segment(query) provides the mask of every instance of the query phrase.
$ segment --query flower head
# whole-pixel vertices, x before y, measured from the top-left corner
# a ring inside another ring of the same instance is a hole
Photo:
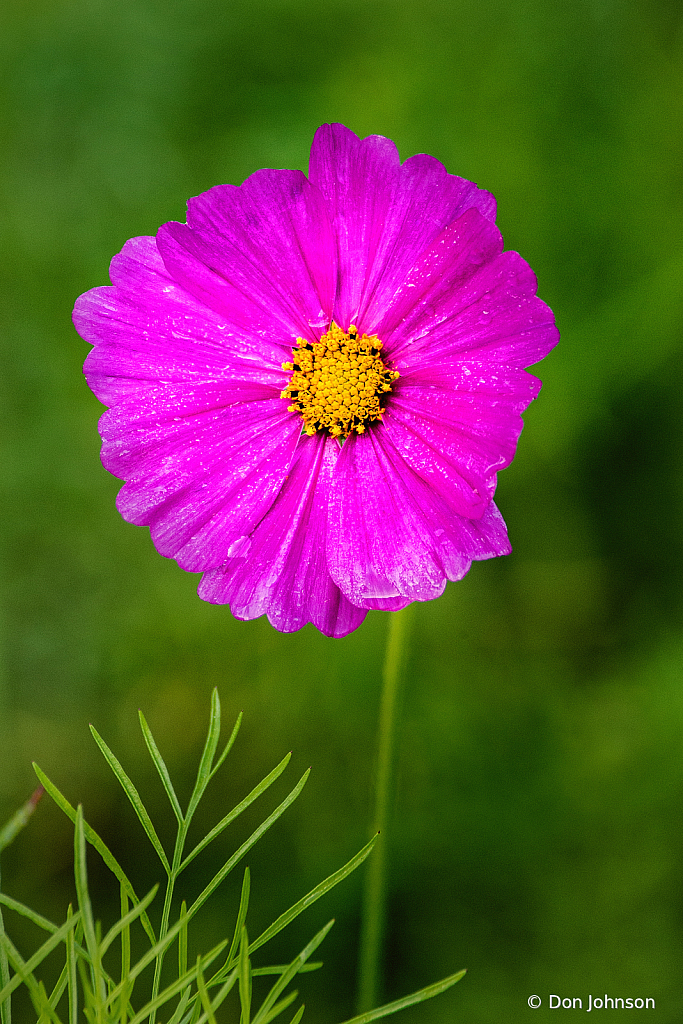
[[[92,289],[77,300],[74,315],[75,328],[94,346],[84,365],[88,384],[108,409],[100,419],[103,464],[125,482],[116,504],[126,521],[149,526],[156,548],[188,570],[203,572],[198,594],[207,601],[228,604],[239,619],[267,616],[277,630],[293,631],[312,621],[326,635],[343,636],[359,626],[368,609],[394,610],[441,595],[447,581],[462,578],[473,561],[510,552],[505,524],[493,501],[497,473],[511,462],[522,426],[521,413],[540,390],[540,382],[523,370],[545,356],[559,338],[551,310],[536,296],[536,276],[516,252],[504,252],[492,195],[451,174],[434,158],[419,154],[401,164],[393,142],[377,135],[361,140],[339,123],[317,129],[308,172],[263,169],[238,186],[220,185],[189,201],[187,223],[166,223],[154,237],[132,238],[111,264],[112,286]]]

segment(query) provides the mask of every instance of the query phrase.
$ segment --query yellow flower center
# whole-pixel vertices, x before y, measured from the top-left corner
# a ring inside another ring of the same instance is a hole
[[[292,361],[281,364],[284,370],[294,372],[281,397],[292,400],[287,410],[301,412],[304,422],[304,432],[310,436],[326,428],[332,436],[345,438],[352,432],[363,434],[368,423],[381,421],[387,394],[391,391],[392,384],[399,376],[398,372],[387,369],[380,354],[384,344],[375,336],[359,335],[356,327],[352,324],[346,334],[334,322],[318,342],[311,343],[299,337],[292,351]]]

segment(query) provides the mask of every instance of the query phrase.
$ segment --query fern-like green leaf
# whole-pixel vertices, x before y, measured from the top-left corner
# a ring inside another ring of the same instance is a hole
[[[294,990],[285,997],[274,1005],[266,1015],[262,1019],[262,1024],[267,1024],[278,1016],[294,1002],[298,996],[298,990]]]
[[[465,974],[467,970],[462,970],[434,984],[393,1002],[354,1017],[344,1022],[344,1024],[367,1024],[433,997],[445,991],[460,980]]]
[[[250,1008],[251,1004],[251,986],[250,963],[248,953],[248,939],[247,930],[244,925],[241,932],[239,962],[239,991],[241,1010],[241,1017],[240,1024],[251,1024]]]
[[[140,901],[130,881],[114,856],[101,838],[88,824],[84,822],[84,835],[87,840],[99,854],[122,886],[133,903],[137,905]],[[77,814],[76,810],[34,761],[33,767],[36,774],[47,792],[58,806],[75,825]],[[141,917],[141,922],[152,944],[157,943],[156,935],[147,914],[143,913]]]
[[[233,746],[241,725],[243,715],[243,711],[240,711],[229,739],[218,760],[211,770],[208,781],[210,781],[221,767]]]
[[[30,920],[39,927],[46,931],[53,932],[57,930],[58,926],[49,921],[48,919],[37,913],[30,908],[3,893],[0,892],[0,903],[11,909]]]
[[[175,815],[179,824],[183,823],[183,814],[173,786],[170,777],[167,767],[158,748],[142,711],[140,709],[139,714],[139,719],[144,738],[147,746],[170,802]]]
[[[197,970],[197,985],[202,1005],[204,1009],[209,1024],[217,1024],[210,998],[208,994],[204,980],[202,971],[198,959]]]
[[[159,886],[157,883],[137,906],[133,907],[130,911],[126,912],[112,927],[102,941],[100,945],[100,959],[106,952],[118,935],[130,926],[134,921],[140,917],[151,903],[159,890]]]
[[[166,873],[167,884],[158,940],[146,912],[158,890],[157,885],[140,900],[124,872],[105,844],[84,821],[82,807],[74,808],[36,765],[36,774],[47,792],[74,823],[74,869],[79,908],[75,914],[70,906],[65,924],[58,926],[12,898],[0,895],[0,905],[21,914],[50,935],[26,963],[5,933],[0,914],[0,1024],[10,1024],[10,994],[23,983],[35,1007],[38,1024],[62,1024],[56,1011],[68,991],[68,1024],[78,1024],[79,1012],[88,1024],[154,1024],[157,1011],[171,1003],[173,1010],[167,1024],[216,1024],[218,1009],[237,986],[241,1011],[240,1024],[269,1024],[283,1015],[298,997],[297,991],[287,991],[297,974],[317,969],[323,965],[310,959],[334,923],[328,921],[291,963],[252,968],[251,955],[364,862],[374,846],[376,837],[347,862],[276,919],[250,944],[246,924],[250,893],[250,873],[245,868],[240,903],[231,943],[226,939],[188,969],[188,924],[226,877],[297,798],[310,775],[307,771],[285,798],[226,861],[189,908],[182,900],[179,919],[170,926],[171,910],[175,904],[174,887],[180,872],[281,776],[291,757],[290,753],[182,859],[190,821],[210,781],[226,759],[240,728],[241,713],[220,756],[216,761],[221,729],[221,705],[216,689],[211,698],[210,723],[188,809],[184,817],[166,765],[143,714],[139,713],[143,737],[177,820],[178,830],[172,864],[167,856],[136,787],[102,737],[91,727],[94,739],[125,792]],[[102,939],[99,922],[95,922],[88,886],[86,856],[87,842],[97,850],[120,883],[121,916]],[[344,1024],[367,1024],[439,994],[463,978],[464,970],[406,997],[352,1018]],[[64,941],[67,958],[49,995],[34,973],[41,962]],[[155,962],[152,990],[145,1007],[134,1011],[130,1001],[136,979]],[[178,942],[178,977],[160,992],[163,957],[176,938]],[[152,946],[131,966],[131,925],[140,919]],[[110,978],[101,960],[119,938],[121,943],[121,981]],[[253,1002],[252,979],[256,975],[275,978],[260,1006]],[[305,1008],[301,1004],[289,1024],[300,1024]],[[16,833],[16,824],[0,833],[0,840]],[[222,965],[211,977],[208,970],[225,957]]]
[[[252,834],[228,860],[200,894],[188,910],[188,918],[192,918],[234,867],[265,833],[294,801],[298,797],[310,774],[309,768],[299,781],[297,785],[284,800],[272,813]]]
[[[0,991],[0,1004],[24,981],[30,977],[43,960],[64,940],[67,935],[75,926],[80,918],[80,914],[76,913],[65,922],[44,944],[25,962],[6,934],[0,937],[0,941],[5,949],[10,963],[16,973]]]
[[[376,841],[376,835],[349,862],[318,885],[268,927],[250,946],[250,953],[263,945],[282,930],[302,912],[356,869],[369,855]]]
[[[227,971],[237,951],[240,940],[242,928],[245,923],[248,909],[250,894],[250,871],[248,867],[245,867],[241,892],[240,903],[236,922],[232,941],[226,961],[223,970]]]
[[[290,751],[266,778],[265,778],[231,811],[205,836],[182,862],[178,871],[179,875],[193,859],[208,846],[210,842],[222,833],[226,827],[230,824],[261,795],[265,792],[282,773],[291,759]]]
[[[264,1024],[270,1011],[286,987],[325,938],[334,923],[334,918],[321,929],[293,961],[271,989],[253,1020],[253,1024]]]
[[[209,729],[200,761],[195,785],[188,806],[186,818],[191,819],[210,779],[212,766],[220,736],[221,716],[221,707],[218,692],[215,687],[212,692]]]
[[[168,875],[171,871],[169,862],[150,817],[143,803],[135,786],[116,757],[94,727],[90,725],[91,732],[96,742],[127,796],[148,837]]]
[[[85,939],[91,962],[93,992],[96,1005],[104,998],[105,990],[104,980],[101,972],[99,943],[93,915],[87,880],[86,855],[86,842],[84,833],[82,805],[78,804],[74,841],[74,875],[79,908],[83,924]]]

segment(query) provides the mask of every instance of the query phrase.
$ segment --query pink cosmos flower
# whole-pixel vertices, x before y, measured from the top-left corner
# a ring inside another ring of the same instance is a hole
[[[187,224],[166,223],[154,237],[132,238],[111,264],[112,286],[96,288],[79,297],[74,312],[75,328],[94,347],[84,364],[88,384],[108,409],[101,418],[102,462],[110,472],[126,481],[116,503],[126,521],[149,526],[156,549],[187,570],[203,572],[198,595],[211,603],[228,603],[236,617],[247,620],[266,614],[275,628],[289,633],[311,622],[327,636],[344,636],[359,626],[368,609],[394,610],[441,595],[447,581],[462,578],[474,560],[510,553],[505,525],[493,501],[497,473],[511,462],[522,426],[521,413],[538,393],[541,383],[523,369],[543,358],[559,339],[552,312],[536,295],[536,276],[516,252],[504,252],[492,195],[451,174],[432,156],[416,155],[401,165],[394,143],[377,135],[360,140],[343,125],[319,127],[312,144],[308,180],[301,171],[260,169],[238,187],[222,184],[189,201]]]

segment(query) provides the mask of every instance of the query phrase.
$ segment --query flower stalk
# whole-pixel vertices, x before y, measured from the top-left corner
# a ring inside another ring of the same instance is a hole
[[[358,1013],[364,1013],[376,1005],[381,993],[382,962],[386,922],[386,891],[389,818],[393,791],[392,780],[395,741],[398,730],[399,690],[401,675],[405,662],[412,605],[400,611],[390,613],[387,643],[384,663],[378,732],[377,761],[372,832],[379,835],[366,869],[362,917],[358,991]]]

